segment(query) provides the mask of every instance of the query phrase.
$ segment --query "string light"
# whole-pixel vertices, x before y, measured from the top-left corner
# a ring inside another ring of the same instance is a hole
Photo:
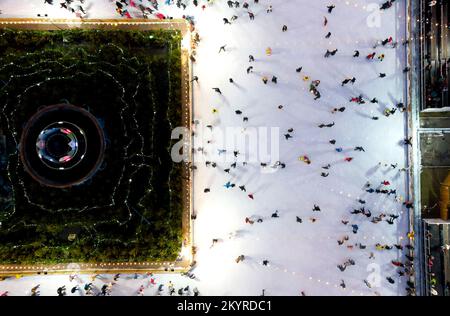
[[[6,115],[8,104],[3,105],[1,112],[6,118],[8,128],[13,136],[14,143],[18,146],[17,132],[9,117],[14,117],[15,113],[22,103],[23,95],[35,88],[53,81],[60,80],[68,80],[80,75],[88,77],[94,75],[95,72],[89,73],[79,72],[75,75],[67,76],[51,76],[52,71],[51,67],[31,72],[26,71],[35,69],[46,64],[48,65],[53,64],[61,66],[66,70],[76,67],[82,62],[72,59],[73,63],[69,66],[64,65],[55,60],[43,60],[25,67],[20,66],[12,63],[2,65],[0,71],[2,71],[7,67],[11,67],[22,72],[21,74],[13,74],[0,90],[2,91],[7,89],[13,80],[26,77],[30,77],[47,73],[46,79],[29,86],[17,96],[19,106],[15,107]],[[133,130],[138,136],[140,147],[139,153],[130,156],[128,153],[130,147],[136,139],[130,140],[123,148],[125,160],[135,156],[141,158],[141,163],[129,163],[134,169],[128,177],[128,182],[131,183],[134,176],[144,168],[150,168],[150,164],[145,162],[146,159],[151,157],[144,155],[144,137],[137,127],[139,126],[135,111],[131,116],[136,128]],[[117,189],[125,176],[125,167],[123,167],[118,181],[114,188],[108,205],[98,205],[90,207],[57,209],[50,209],[45,206],[34,201],[29,195],[23,180],[19,177],[18,181],[28,203],[47,211],[76,211],[81,212],[98,208],[114,206]],[[88,24],[118,26],[123,24],[140,26],[169,24],[164,21],[136,21],[124,23],[123,21],[116,21],[111,23],[100,21],[84,21],[52,20],[52,23],[75,24]],[[121,93],[120,98],[124,106],[121,108],[120,116],[124,128],[124,112],[130,113],[130,107],[125,98],[125,87],[109,72],[101,69],[98,71],[110,78],[117,86]],[[110,223],[115,222],[122,225],[129,221],[132,215],[132,211],[129,202],[129,197],[131,190],[131,185],[126,186],[126,194],[123,202],[128,211],[128,218],[121,222],[116,219],[108,221],[101,221],[94,224],[92,228],[95,230],[95,226],[104,223]],[[21,24],[19,25],[36,24],[48,24],[47,20],[19,21],[9,21],[1,20],[0,25]],[[176,25],[178,29],[184,30],[188,29],[186,20],[177,20],[170,23],[172,28]],[[123,50],[119,47],[110,43],[100,48],[96,54],[100,54],[102,50],[108,47],[116,47],[120,52],[120,58],[124,61],[129,61],[124,56]],[[125,65],[122,63],[115,65],[102,61],[98,62],[85,62],[86,65],[97,65],[102,64],[117,68]],[[19,58],[20,61],[26,58],[34,57],[34,55],[41,57],[42,52],[33,52]],[[150,189],[146,190],[146,194],[139,199],[138,206],[146,196],[154,190],[149,182]],[[191,190],[187,190],[187,204],[191,210]],[[9,266],[0,268],[17,269],[23,269],[26,267],[20,266]],[[134,102],[140,86],[138,84],[132,97],[132,101]],[[16,173],[20,167],[20,163],[18,157],[16,157],[15,169]],[[10,167],[10,159],[8,159],[7,166],[9,181],[11,178]],[[13,54],[9,54],[0,58],[0,61],[8,60]],[[182,66],[186,74],[189,67],[182,60]],[[101,242],[106,241],[106,238],[103,239],[97,238],[95,248]],[[191,103],[188,97],[184,99],[185,105],[189,107]],[[184,92],[188,96],[190,95],[189,82]],[[16,213],[15,205],[14,204],[12,212],[7,213],[9,217]],[[126,65],[125,66],[137,75],[137,71]],[[141,265],[156,265],[156,263],[141,263]],[[99,266],[111,266],[111,263],[106,263]],[[52,269],[64,269],[64,266],[56,267]],[[37,225],[29,224],[24,225],[30,227]],[[172,129],[172,122],[167,118]],[[171,89],[169,89],[169,99],[171,96]],[[11,153],[10,158],[17,154]],[[193,239],[188,234],[188,240]],[[16,247],[20,247],[24,245],[16,245]],[[86,54],[91,58],[93,55]],[[117,239],[113,241],[122,242]],[[192,231],[189,227],[187,231]],[[96,268],[100,265],[95,264]],[[67,57],[63,55],[58,57]],[[126,263],[127,266],[132,263]],[[188,113],[192,112],[188,109]]]

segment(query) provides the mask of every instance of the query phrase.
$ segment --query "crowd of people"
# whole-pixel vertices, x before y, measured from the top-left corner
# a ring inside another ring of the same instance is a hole
[[[395,284],[399,278],[405,278],[407,295],[415,295],[414,272],[414,235],[412,231],[404,238],[400,238],[400,242],[393,245],[377,242],[372,245],[360,243],[349,243],[350,238],[347,234],[337,240],[337,245],[351,249],[369,249],[368,258],[374,259],[377,252],[394,250],[403,252],[402,260],[391,260],[391,265],[397,269],[396,274],[385,276],[385,281],[389,284]],[[359,207],[349,211],[349,215],[360,215],[360,218],[373,224],[385,223],[393,226],[401,215],[390,213],[371,211],[364,200],[358,198]],[[399,206],[397,211],[406,210],[406,214],[413,207],[413,203],[404,199],[391,184],[387,179],[378,184],[366,183],[362,190],[370,194],[376,194],[392,196]],[[374,43],[372,52],[368,53],[365,58],[366,62],[383,62],[387,49],[395,50],[399,45],[391,36]],[[255,15],[251,9],[259,5],[259,1],[251,2],[227,1],[229,8],[241,8],[247,11],[249,19],[253,22]],[[320,79],[313,79],[304,74],[303,81],[309,83],[309,90],[315,100],[321,99],[320,84]],[[329,20],[333,18],[333,10],[337,5],[331,4],[324,8],[329,15],[324,17],[323,23],[325,38],[331,38],[332,32],[327,29]],[[356,221],[354,217],[345,216],[339,223],[349,227],[349,231],[355,235],[360,234],[360,225],[351,222]],[[205,166],[211,168],[222,170],[227,173],[236,168],[236,161],[224,167],[206,157]],[[384,163],[378,162],[378,166],[390,171],[395,170],[399,174],[404,174],[409,171],[409,167],[399,167],[397,162],[393,163]],[[399,101],[394,106],[385,108],[383,115],[388,117],[397,113],[403,114],[406,109],[405,105]],[[375,104],[379,103],[377,97],[368,98],[361,94],[350,98],[350,102],[361,104],[370,103]],[[254,193],[247,193],[246,184],[239,184],[228,181],[223,186],[228,189],[239,188],[251,199],[255,198]],[[353,149],[355,156],[344,155],[343,161],[350,163],[355,159],[357,153],[364,154],[365,150],[360,144],[354,144]],[[344,262],[336,265],[339,271],[343,272],[348,268],[357,264],[354,259],[349,258]],[[264,222],[264,217],[256,215],[244,218],[245,223],[251,225]],[[328,177],[332,169],[332,162],[323,166],[319,176]],[[261,77],[263,84],[277,84],[278,79],[275,75],[271,78],[266,76]],[[249,76],[256,70],[252,64],[255,60],[253,55],[249,55],[249,65],[246,71]],[[330,58],[339,53],[339,48],[327,49],[323,57]],[[336,145],[338,140],[332,138],[329,142],[336,152],[344,152],[343,148]],[[309,166],[312,162],[308,155],[301,155],[297,159]],[[320,128],[331,128],[335,127],[335,122],[325,122],[316,125]],[[380,10],[387,10],[392,7],[395,1],[387,1],[380,6]],[[344,78],[340,85],[355,84],[356,77]],[[347,109],[344,105],[332,109],[332,114],[342,113]],[[278,161],[275,165],[260,163],[261,168],[277,168],[282,164]],[[289,128],[284,137],[287,142],[293,137],[293,128]],[[193,150],[197,154],[207,156],[205,148],[201,147]],[[245,262],[246,254],[241,254],[235,258],[236,263]],[[223,21],[225,25],[235,23],[237,18],[229,19],[225,17]],[[406,138],[401,141],[406,146],[412,145],[411,138]],[[360,50],[354,50],[353,59],[360,59]],[[373,286],[367,278],[362,281],[370,290]],[[206,187],[202,191],[207,194],[218,188]],[[270,14],[275,10],[270,4],[264,12]],[[311,215],[307,220],[311,223],[316,223],[318,219]],[[226,52],[226,44],[219,47],[218,53]],[[295,221],[300,224],[305,222],[302,217],[296,216]],[[304,71],[302,66],[296,66],[295,71],[300,74]],[[311,212],[320,212],[321,208],[315,204]],[[270,217],[275,218],[280,217],[277,209]],[[289,27],[283,24],[280,31],[287,32]],[[213,87],[214,92],[222,94],[220,87]],[[267,56],[272,55],[272,50],[269,46],[266,51]],[[387,73],[379,73],[378,78],[382,79],[386,77]],[[344,279],[340,283],[341,288],[346,288],[346,283]],[[267,266],[269,261],[265,258],[260,264]],[[226,149],[219,149],[219,155],[227,153]],[[248,122],[249,116],[243,116],[243,123]],[[403,70],[404,75],[410,70],[406,65]],[[236,110],[237,116],[244,113],[240,110]],[[371,120],[378,120],[379,116],[372,116]],[[401,46],[409,45],[406,39]],[[199,77],[195,75],[194,80],[198,83]],[[213,108],[213,113],[218,113],[218,109]],[[235,151],[234,158],[240,153]],[[380,46],[382,51],[376,51]],[[242,167],[247,166],[244,161]],[[282,109],[282,104],[277,108]],[[305,291],[300,292],[305,296]],[[230,84],[234,79],[230,78]],[[194,125],[199,122],[193,121]],[[286,164],[282,163],[285,169]]]
[[[399,217],[398,213],[389,213],[376,210],[360,198],[355,201],[355,208],[348,211],[348,215],[342,217],[335,225],[342,225],[349,231],[335,242],[337,247],[345,247],[350,250],[355,249],[366,250],[368,259],[375,259],[377,252],[396,251],[404,252],[400,259],[390,261],[396,270],[395,274],[385,276],[385,283],[394,284],[401,278],[405,278],[407,295],[415,295],[414,272],[414,232],[410,232],[396,244],[387,244],[380,240],[373,243],[363,242],[362,238],[357,242],[350,242],[350,236],[361,236],[361,221],[366,221],[372,224],[394,225]],[[141,18],[171,19],[172,17],[162,12],[162,0],[121,0],[114,3],[119,16],[130,19]],[[257,14],[275,14],[276,6],[270,4],[261,11],[262,4],[259,0],[229,1],[225,4],[229,8],[231,17],[222,17],[223,25],[239,23],[241,18],[235,13],[239,9],[251,21],[255,21]],[[398,204],[398,211],[404,210],[406,214],[412,209],[413,205],[411,201],[404,200],[387,178],[379,183],[366,183],[362,189],[362,193],[382,195],[393,198]],[[374,44],[373,50],[362,56],[357,48],[351,57],[357,62],[383,62],[389,49],[394,50],[409,44],[406,40],[401,46],[391,36]],[[155,287],[158,294],[181,295],[199,295],[199,290],[186,286],[176,290],[172,283],[168,285],[158,284],[154,275],[150,274],[135,276],[142,278],[142,284],[136,290],[136,295],[143,295],[148,288]],[[87,295],[109,295],[114,287],[120,285],[120,274],[111,278],[108,276],[102,277],[103,285],[99,288],[94,286],[92,282],[75,284],[70,290],[71,294],[80,293]],[[224,172],[228,174],[238,168],[246,168],[249,163],[234,161],[224,166],[208,157],[208,152],[204,147],[193,148],[194,153],[205,160],[205,166],[217,172]],[[360,144],[351,145],[351,150],[344,150],[338,139],[329,139],[330,150],[342,154],[342,162],[351,163],[367,150]],[[303,66],[293,65],[292,70],[299,74],[304,82],[309,85],[309,90],[314,100],[319,100],[322,96],[320,78],[312,78],[306,74]],[[187,15],[182,16],[191,23],[193,32],[191,57],[194,66],[194,75],[191,80],[193,85],[199,84],[203,79],[195,74],[196,50],[201,43],[201,35],[195,28],[195,17]],[[203,11],[210,5],[220,5],[219,1],[207,0],[164,0],[164,6],[174,5],[183,10],[191,6],[200,7]],[[247,183],[228,181],[222,185],[229,190],[238,192],[233,194],[245,194],[251,201],[258,198]],[[324,29],[324,37],[328,39],[333,35],[328,22],[332,20],[337,3],[331,3],[324,8],[324,19],[316,24]],[[313,215],[323,211],[317,203],[313,203],[311,214],[306,220],[299,215],[292,218],[299,226],[306,223],[317,224],[318,218]],[[407,109],[400,99],[392,107],[388,107],[383,111],[384,116],[401,115]],[[378,100],[376,96],[368,97],[361,94],[350,97],[349,102],[360,105],[367,103],[377,104]],[[397,162],[378,163],[378,167],[404,174],[410,169],[406,166],[400,167]],[[81,5],[74,5],[73,0],[60,3],[61,7],[75,13],[87,14]],[[345,261],[336,263],[337,269],[342,273],[359,263],[353,258],[349,257]],[[250,216],[243,218],[243,225],[263,224],[266,219],[262,216]],[[325,178],[332,175],[334,163],[330,162],[322,166],[317,176]],[[257,68],[254,56],[249,54],[246,72],[250,77]],[[278,161],[273,164],[261,162],[260,168],[289,168],[286,162]],[[274,75],[271,77],[261,76],[262,85],[278,85],[278,77]],[[354,75],[336,83],[337,86],[353,85],[358,80]],[[340,53],[339,47],[326,50],[322,58],[332,58]],[[313,164],[309,154],[303,154],[298,157],[298,163]],[[316,125],[320,129],[333,128],[336,124],[331,120]],[[240,110],[236,110],[235,114],[241,117],[244,125],[252,118]],[[330,111],[333,116],[346,111],[347,106],[336,106]],[[288,143],[294,136],[294,127],[290,127],[283,136]],[[239,264],[245,264],[247,255],[241,254],[235,258],[229,258]],[[380,10],[388,10],[394,5],[395,0],[381,3]],[[57,289],[56,294],[62,296],[67,294],[66,286],[62,286]],[[220,188],[212,187],[200,188],[204,195]],[[276,220],[280,217],[280,212],[275,209],[269,218]],[[39,295],[39,284],[30,289],[31,295]],[[227,53],[227,44],[219,46],[218,54]],[[360,282],[369,288],[373,287],[371,280],[364,279]],[[289,25],[284,24],[280,26],[280,32],[289,32]],[[264,258],[260,263],[264,266],[270,266],[270,258]],[[222,95],[223,91],[218,87],[211,87],[214,93]],[[231,154],[224,148],[218,150],[218,155]],[[343,288],[348,287],[344,276],[339,284]],[[391,74],[379,73],[377,80],[381,80]],[[411,138],[401,140],[405,146],[411,145]],[[268,47],[265,52],[268,57],[273,53],[272,48]],[[212,238],[212,247],[219,242],[219,238]],[[233,150],[233,157],[237,158],[241,153]],[[219,115],[217,108],[212,108],[212,113]],[[76,281],[79,276],[71,276],[71,281]],[[305,290],[299,289],[299,294],[306,295]],[[195,171],[198,166],[192,163],[191,168]],[[53,5],[53,0],[45,0],[49,5]],[[228,82],[234,84],[233,78],[229,76]],[[211,123],[207,128],[214,129],[215,125]],[[132,12],[140,12],[140,15],[133,16]],[[199,121],[193,120],[194,129]],[[378,120],[378,116],[372,116],[371,120]],[[403,73],[410,69],[405,65]],[[95,274],[91,280],[101,277]],[[278,105],[278,109],[283,109],[283,105]],[[193,214],[192,220],[198,215]],[[262,289],[263,296],[266,289]],[[193,275],[188,273],[188,277]]]
[[[53,295],[62,296],[70,295],[89,296],[109,296],[114,294],[113,290],[121,286],[121,284],[127,280],[137,280],[140,284],[133,294],[137,296],[152,295],[162,296],[163,295],[198,296],[200,293],[197,287],[192,287],[186,285],[177,289],[174,283],[170,280],[166,283],[162,282],[158,282],[156,276],[152,273],[148,273],[125,275],[118,273],[114,275],[108,274],[93,274],[86,279],[87,275],[79,275],[74,273],[68,276],[69,285],[63,284],[55,289]],[[41,284],[35,284],[26,292],[31,296],[41,296]],[[0,296],[9,296],[9,291],[3,291]],[[10,278],[21,278],[23,275],[18,275]],[[190,275],[189,271],[183,275]],[[2,278],[1,282],[7,278]]]

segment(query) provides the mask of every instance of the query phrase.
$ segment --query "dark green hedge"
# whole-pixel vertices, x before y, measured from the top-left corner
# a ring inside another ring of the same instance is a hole
[[[181,76],[180,33],[173,31],[106,31],[102,30],[24,31],[0,30],[0,135],[6,136],[6,153],[0,159],[0,262],[23,263],[145,261],[174,260],[180,251],[182,206],[181,191],[181,165],[172,163],[170,158],[171,126],[181,126]],[[30,116],[42,106],[67,102],[87,109],[102,123],[107,139],[107,147],[102,168],[90,181],[68,189],[55,189],[41,186],[24,171],[17,150],[22,129]],[[76,234],[76,240],[68,241],[69,234]]]

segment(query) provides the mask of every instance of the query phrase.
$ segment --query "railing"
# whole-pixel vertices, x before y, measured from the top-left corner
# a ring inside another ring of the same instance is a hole
[[[418,22],[420,25],[420,41],[421,51],[420,55],[421,63],[421,84],[422,104],[421,109],[432,108],[440,108],[448,106],[448,91],[449,87],[448,72],[449,63],[448,40],[448,32],[447,28],[449,11],[450,11],[448,2],[444,1],[438,5],[431,6],[422,0],[420,3],[420,10]]]

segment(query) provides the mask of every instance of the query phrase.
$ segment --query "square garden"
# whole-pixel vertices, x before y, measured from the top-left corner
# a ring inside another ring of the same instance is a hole
[[[173,163],[170,156],[172,127],[182,126],[181,75],[181,32],[168,30],[18,30],[2,29],[0,36],[0,263],[31,264],[41,263],[45,264],[79,262],[141,262],[175,260],[180,252],[182,243],[182,165]]]

